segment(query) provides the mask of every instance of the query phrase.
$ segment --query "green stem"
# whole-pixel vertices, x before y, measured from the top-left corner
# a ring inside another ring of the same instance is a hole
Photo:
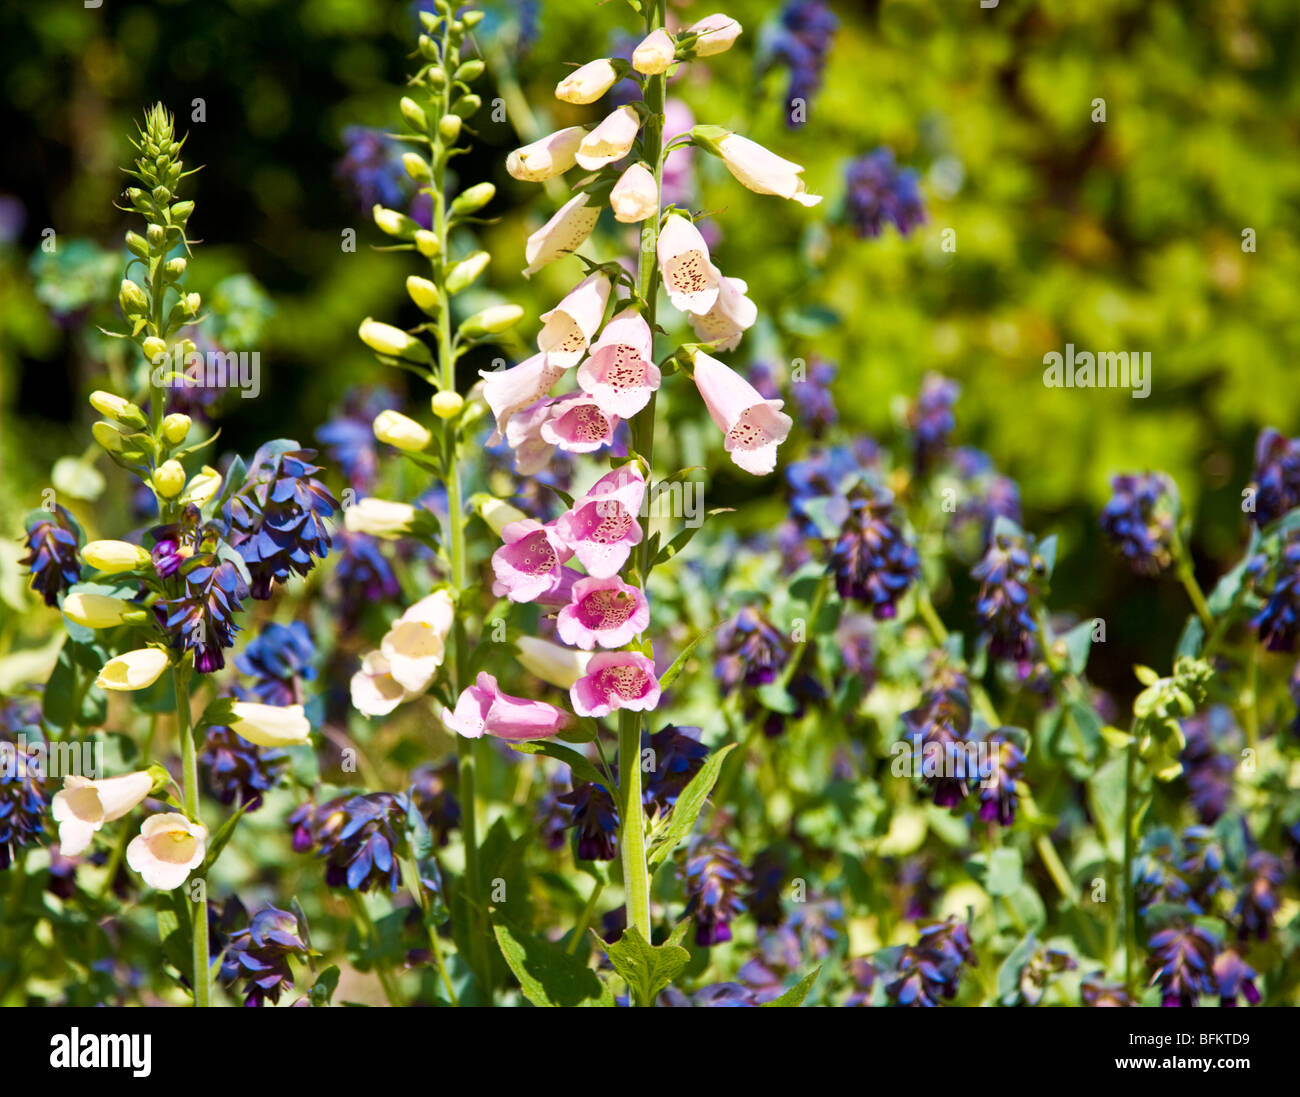
[[[566,949],[567,955],[574,955],[580,942],[584,937],[593,917],[596,905],[603,891],[605,884],[597,879]]]
[[[182,662],[173,665],[172,674],[175,695],[179,738],[182,751],[184,809],[190,821],[201,825],[197,759],[193,730],[191,724],[189,685],[189,666]],[[206,889],[199,888],[200,897],[192,906],[192,984],[194,991],[194,1005],[199,1008],[210,1006],[210,968]]]
[[[1126,749],[1122,883],[1125,968],[1125,985],[1130,994],[1134,992],[1133,968],[1136,945],[1135,891],[1132,871],[1134,836],[1134,820],[1137,743],[1135,737]]]
[[[374,969],[390,1006],[399,1007],[402,1003],[401,997],[387,964],[378,956],[376,948],[377,934],[373,920],[362,896],[350,890],[347,894],[348,902],[359,928],[365,935],[365,945],[372,952]]]

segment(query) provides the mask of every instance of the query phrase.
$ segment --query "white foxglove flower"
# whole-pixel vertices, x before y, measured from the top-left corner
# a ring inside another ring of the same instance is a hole
[[[139,834],[127,847],[126,860],[128,866],[141,875],[147,885],[161,891],[171,890],[183,884],[192,870],[201,864],[205,856],[208,831],[202,824],[190,822],[184,815],[178,813],[154,814],[146,819]]]
[[[589,236],[599,217],[600,207],[589,205],[589,196],[584,192],[576,195],[564,204],[548,222],[530,236],[526,244],[527,267],[523,271],[526,278],[544,266],[575,251]]]
[[[148,796],[153,786],[153,776],[145,770],[117,777],[94,781],[80,776],[65,777],[64,788],[52,797],[51,808],[54,820],[59,824],[59,838],[60,854],[72,857],[88,848],[94,835],[104,824],[123,817]]]

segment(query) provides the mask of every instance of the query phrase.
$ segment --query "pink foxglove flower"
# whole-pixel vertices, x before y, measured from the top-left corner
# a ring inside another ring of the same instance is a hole
[[[753,325],[757,318],[757,308],[753,301],[746,297],[747,285],[743,280],[724,276],[720,281],[718,297],[713,307],[705,314],[690,317],[692,326],[697,336],[702,340],[715,343],[720,351],[732,350],[739,342],[743,332]]]
[[[610,280],[604,273],[596,272],[583,280],[555,307],[540,317],[544,325],[538,337],[538,348],[547,355],[550,364],[566,369],[578,363],[600,327],[611,290]]]
[[[562,563],[573,555],[573,550],[558,534],[555,524],[544,526],[531,518],[506,525],[502,535],[504,543],[492,556],[492,565],[496,580],[493,585],[493,594],[498,597],[505,596],[515,603],[531,602],[555,590],[564,580]]]
[[[575,393],[555,399],[550,405],[548,418],[540,425],[540,436],[547,443],[569,453],[590,453],[610,444],[619,421],[619,417],[603,411],[593,397],[580,393]]]
[[[571,724],[572,716],[560,709],[547,703],[515,697],[501,692],[495,678],[487,672],[480,672],[475,684],[462,692],[453,711],[443,709],[442,720],[448,730],[468,738],[478,738],[487,735],[511,741],[533,740],[551,737]]]
[[[586,135],[586,130],[578,125],[559,130],[520,148],[509,154],[506,161],[506,167],[509,174],[518,180],[541,182],[563,173],[574,167],[577,150]]]
[[[549,360],[545,353],[539,353],[508,369],[493,371],[479,371],[483,381],[483,398],[493,412],[496,422],[496,429],[487,444],[494,447],[503,439],[512,415],[532,405],[552,388],[564,372],[564,368]]]
[[[525,255],[528,264],[523,272],[527,278],[544,266],[576,250],[589,236],[599,217],[600,207],[588,205],[589,196],[584,192],[576,195],[564,204],[548,222],[530,236],[527,241]]]
[[[555,445],[542,437],[541,429],[551,416],[551,409],[556,401],[544,398],[513,415],[506,429],[506,440],[515,455],[514,471],[521,476],[534,476],[546,469],[555,450]]]
[[[729,49],[742,32],[742,25],[733,18],[722,13],[715,13],[696,22],[686,29],[683,35],[699,35],[693,51],[696,56],[701,58],[715,55]]]
[[[644,220],[657,212],[659,205],[658,188],[653,175],[644,164],[638,163],[626,168],[610,192],[610,204],[616,220],[622,223],[636,223]]]
[[[622,158],[631,150],[640,128],[640,117],[635,108],[626,104],[612,112],[584,137],[576,154],[577,164],[590,171],[595,171]]]
[[[637,519],[645,491],[645,481],[635,466],[627,465],[607,473],[568,511],[556,520],[555,530],[564,543],[571,548],[591,576],[603,579],[615,575],[625,564],[633,546],[641,542],[643,533]]]
[[[586,675],[574,683],[570,691],[574,711],[581,716],[601,717],[619,709],[650,711],[656,707],[661,696],[652,659],[638,653],[621,651],[595,654],[589,662]]]
[[[657,250],[660,269],[665,289],[674,307],[683,312],[698,314],[708,313],[718,297],[720,273],[711,262],[707,244],[697,227],[686,217],[674,213],[666,219],[658,239]]]
[[[590,356],[577,370],[578,385],[592,397],[603,411],[621,418],[631,418],[646,406],[661,380],[660,370],[652,362],[652,333],[647,322],[635,309],[629,308],[617,314],[606,326],[591,350]]]
[[[792,419],[780,410],[784,403],[779,400],[765,400],[749,382],[727,366],[699,350],[693,353],[694,380],[712,419],[725,436],[724,447],[736,465],[754,475],[767,475],[775,468],[777,446],[786,439],[792,426]]]
[[[712,126],[699,126],[691,131],[697,142],[720,157],[729,171],[743,186],[757,193],[785,198],[807,207],[815,206],[822,201],[822,196],[807,193],[805,183],[801,176],[804,169],[801,165],[788,161],[755,142],[735,133]]]
[[[648,602],[640,589],[614,576],[604,579],[584,578],[574,584],[570,603],[559,612],[556,625],[557,633],[564,642],[586,650],[599,646],[612,649],[623,647],[647,627],[650,617]]]

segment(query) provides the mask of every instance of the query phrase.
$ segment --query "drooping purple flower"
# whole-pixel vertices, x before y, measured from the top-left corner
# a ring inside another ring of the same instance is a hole
[[[402,203],[406,176],[401,161],[401,149],[396,141],[378,129],[353,124],[342,131],[344,154],[335,169],[335,176],[349,187],[358,213],[368,214],[376,203],[389,207],[397,207]]]
[[[792,377],[789,389],[796,411],[796,417],[802,430],[813,439],[822,438],[836,423],[839,417],[831,387],[838,370],[837,364],[824,359],[815,358],[807,366],[802,376]]]
[[[1261,1000],[1261,995],[1255,984],[1256,972],[1241,956],[1235,949],[1229,948],[1222,952],[1215,960],[1213,966],[1213,976],[1222,1007],[1236,1007],[1238,996],[1244,996],[1250,1005],[1257,1005]]]
[[[1039,1004],[1044,996],[1048,982],[1056,975],[1077,969],[1077,960],[1066,950],[1039,945],[1020,972],[1017,991],[1013,992],[1014,1000],[1003,999],[1004,1004],[1022,1003],[1031,1006]]]
[[[559,799],[570,790],[569,781],[563,769],[556,769],[551,775],[538,802],[534,817],[536,827],[546,848],[554,852],[564,847],[566,832],[572,824],[570,809]]]
[[[1254,503],[1253,518],[1257,526],[1264,528],[1300,504],[1300,439],[1287,439],[1272,428],[1265,428],[1258,437],[1255,449],[1255,466],[1251,485]]]
[[[776,629],[764,615],[752,607],[744,607],[718,629],[716,636],[715,676],[724,697],[739,687],[750,690],[775,682],[789,660],[791,645],[783,633]]]
[[[693,839],[688,847],[684,863],[679,873],[687,899],[685,914],[695,918],[695,943],[706,947],[727,942],[732,938],[731,922],[746,909],[741,893],[749,882],[749,873],[730,846],[720,840],[701,835]]]
[[[41,594],[46,605],[51,607],[58,604],[58,596],[80,580],[80,569],[78,527],[70,513],[61,505],[55,504],[54,509],[42,517],[28,519],[25,543],[28,553],[18,562],[29,569],[32,589]]]
[[[320,846],[318,855],[326,861],[325,881],[328,886],[363,892],[386,886],[390,892],[397,892],[400,881],[399,856],[410,802],[405,794],[380,792],[352,796],[340,804],[334,802],[316,810],[313,830],[315,840]]]
[[[220,980],[230,987],[242,982],[246,1007],[260,1007],[267,1003],[276,1004],[286,990],[293,989],[292,974],[288,961],[292,957],[304,961],[309,958],[309,949],[302,937],[298,919],[295,914],[269,906],[257,911],[247,927],[230,934],[221,961]]]
[[[873,989],[879,977],[879,973],[875,966],[865,957],[858,957],[849,961],[848,972],[852,989],[843,1004],[847,1007],[859,1008],[869,1006]]]
[[[177,651],[194,651],[194,667],[200,673],[211,673],[226,666],[223,650],[232,646],[234,634],[239,629],[235,617],[249,591],[234,561],[220,557],[216,552],[201,551],[185,560],[176,575],[182,585],[182,592],[175,597],[159,600],[154,607],[155,617]]]
[[[1171,548],[1174,534],[1175,491],[1172,481],[1163,473],[1117,475],[1111,480],[1112,496],[1103,509],[1100,518],[1101,528],[1114,547],[1126,558],[1137,574],[1156,575],[1168,568],[1172,560]]]
[[[969,687],[964,675],[944,667],[936,675],[924,693],[918,706],[902,714],[908,744],[920,755],[922,782],[933,790],[933,801],[937,806],[954,807],[965,798],[970,784],[978,781],[979,775],[967,747],[972,729]]]
[[[917,475],[923,475],[932,468],[947,449],[951,435],[956,425],[954,408],[961,389],[959,384],[938,374],[930,373],[924,377],[919,395],[908,411],[907,422],[910,431],[914,465]]]
[[[252,577],[251,592],[255,599],[269,599],[273,582],[283,583],[294,573],[305,577],[318,559],[324,559],[332,543],[324,521],[335,514],[339,503],[315,476],[321,469],[312,462],[316,453],[292,446],[287,452],[265,445],[254,455],[245,483],[224,506],[224,517],[229,526],[229,541],[244,560]]]
[[[1103,972],[1098,971],[1085,976],[1081,983],[1081,999],[1084,1006],[1099,1008],[1124,1008],[1133,1004],[1127,991],[1121,983],[1106,983]]]
[[[1273,573],[1273,587],[1262,610],[1252,619],[1251,624],[1258,632],[1261,640],[1269,651],[1295,651],[1297,637],[1300,633],[1300,534],[1292,534],[1283,546]]]
[[[665,1007],[692,1008],[733,1007],[755,1007],[763,1004],[764,998],[749,988],[738,983],[722,982],[707,985],[689,996],[669,986],[660,996],[659,1005]]]
[[[436,846],[441,847],[448,843],[451,831],[460,826],[461,808],[456,792],[457,778],[457,765],[454,759],[440,765],[428,764],[418,767],[412,775],[412,783],[407,793],[412,803],[423,818],[432,835]]]
[[[1216,704],[1204,712],[1182,721],[1185,743],[1180,758],[1191,801],[1201,823],[1208,825],[1217,821],[1224,813],[1232,794],[1236,764],[1234,760],[1232,744],[1238,735],[1230,707]]]
[[[1242,889],[1233,914],[1238,921],[1238,939],[1245,941],[1253,937],[1263,941],[1268,940],[1280,901],[1278,890],[1283,882],[1282,864],[1275,855],[1265,850],[1257,850],[1249,855],[1246,862]]]
[[[988,455],[972,447],[958,447],[951,451],[951,468],[960,482],[958,497],[949,528],[959,555],[966,559],[985,553],[995,524],[1000,517],[1019,524],[1022,518],[1019,490],[1014,480],[998,473]]]
[[[1012,659],[1024,666],[1032,662],[1032,643],[1037,637],[1037,626],[1034,620],[1032,600],[1038,593],[1043,566],[1025,537],[997,531],[989,548],[970,573],[980,584],[976,612],[989,643],[989,655],[995,659]]]
[[[1179,924],[1158,931],[1149,940],[1148,965],[1153,972],[1152,983],[1159,986],[1162,997],[1162,1005],[1168,1007],[1194,1007],[1202,995],[1215,995],[1218,990],[1213,968],[1219,944],[1207,929],[1198,925]]]
[[[1144,838],[1139,855],[1133,865],[1134,892],[1137,912],[1143,916],[1156,903],[1184,904],[1189,900],[1190,888],[1176,868],[1173,842],[1167,831],[1156,831]]]
[[[198,761],[213,795],[223,804],[248,804],[250,811],[258,809],[262,804],[264,793],[275,787],[288,766],[289,758],[284,750],[259,747],[245,740],[225,726],[209,726]]]
[[[648,813],[657,810],[661,815],[671,808],[690,781],[701,768],[709,753],[708,749],[699,739],[701,728],[667,725],[658,732],[643,738],[643,759],[646,746],[652,751],[655,768],[643,776],[643,802]]]
[[[1211,828],[1197,824],[1187,827],[1181,837],[1183,855],[1177,866],[1180,874],[1187,883],[1193,908],[1199,912],[1211,911],[1214,897],[1229,887],[1230,883],[1224,871],[1225,855],[1218,836]]]
[[[950,917],[946,921],[929,923],[921,927],[918,944],[904,947],[894,970],[890,974],[885,991],[890,1003],[897,1006],[932,1007],[956,997],[962,973],[968,965],[977,965],[967,925]]]
[[[850,161],[846,169],[846,215],[858,238],[873,238],[880,235],[885,224],[892,222],[903,236],[907,236],[914,228],[927,219],[915,171],[897,168],[893,151],[886,147],[881,147]]]
[[[577,856],[580,860],[597,861],[609,861],[615,859],[619,821],[617,804],[612,794],[602,785],[591,782],[584,782],[575,786],[571,792],[558,798],[559,802],[568,805],[572,814],[571,824],[577,831]]]
[[[789,83],[786,96],[786,125],[794,129],[806,121],[808,104],[821,86],[823,74],[839,22],[827,5],[819,0],[788,0],[781,13],[779,24],[773,39],[773,57],[789,69]]]
[[[875,660],[875,622],[870,615],[858,613],[845,613],[841,618],[836,630],[835,638],[842,660],[844,673],[861,681],[863,694],[869,693],[878,678]]]
[[[339,529],[337,533],[336,560],[328,589],[330,596],[337,606],[342,627],[347,631],[355,628],[363,610],[368,606],[395,601],[401,593],[398,579],[378,540],[370,535]]]
[[[849,495],[848,515],[832,550],[829,564],[841,598],[852,599],[870,608],[876,619],[891,619],[896,616],[898,602],[919,577],[920,565],[916,548],[906,539],[892,495],[887,489],[864,483]]]
[[[748,895],[747,904],[757,924],[764,929],[779,926],[784,919],[782,896],[788,874],[788,866],[780,850],[775,847],[766,847],[756,855],[750,866],[751,889]]]
[[[977,794],[980,802],[979,818],[986,822],[996,822],[1004,826],[1013,824],[1018,800],[1018,783],[1022,778],[1022,767],[1025,760],[1024,751],[1000,730],[988,732],[984,739],[990,753],[989,773],[982,773]]]
[[[0,742],[5,743],[0,770],[0,870],[8,870],[26,848],[39,843],[45,831],[45,817],[50,801],[40,766],[34,765],[28,753],[19,750],[16,739],[7,732],[0,733]],[[38,726],[23,727],[29,752],[40,735]]]
[[[238,690],[241,699],[252,700],[271,705],[284,706],[303,703],[303,682],[315,680],[316,670],[311,662],[315,655],[315,647],[306,624],[300,620],[286,625],[270,622],[235,660],[235,666],[241,673],[254,679],[250,688]]]

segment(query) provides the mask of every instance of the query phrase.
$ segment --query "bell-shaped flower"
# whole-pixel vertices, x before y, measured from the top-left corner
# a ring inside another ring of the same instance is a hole
[[[589,236],[599,217],[601,207],[590,205],[588,193],[582,192],[570,199],[539,229],[528,238],[525,251],[527,265],[523,272],[525,277],[529,277],[544,266],[575,251]]]
[[[506,441],[514,453],[514,471],[521,476],[534,476],[546,469],[555,450],[555,445],[542,437],[542,427],[550,417],[555,400],[544,398],[512,415],[506,429]]]
[[[619,68],[609,59],[601,58],[584,64],[564,78],[556,87],[555,96],[562,101],[578,105],[585,105],[597,101],[619,78]]]
[[[692,48],[694,55],[701,58],[715,55],[730,49],[741,33],[743,28],[737,20],[722,13],[715,13],[696,22],[682,32],[682,36],[691,35],[699,36]]]
[[[592,396],[602,411],[623,418],[631,418],[645,407],[661,383],[661,372],[651,361],[653,337],[648,323],[634,308],[628,308],[619,313],[608,323],[591,349],[590,355],[577,370],[577,381],[582,390]]]
[[[701,351],[693,352],[694,380],[713,422],[724,434],[724,447],[736,465],[754,475],[766,475],[775,468],[777,446],[786,439],[792,426],[792,419],[781,411],[783,401],[765,400],[752,385],[732,369]]]
[[[720,280],[718,297],[713,307],[706,314],[690,316],[690,321],[698,338],[715,344],[720,351],[733,350],[739,342],[743,332],[753,325],[757,318],[757,308],[753,301],[746,297],[747,285],[742,279],[725,277]]]
[[[554,524],[544,525],[532,519],[524,519],[507,525],[502,533],[504,544],[493,553],[491,562],[495,577],[492,594],[497,597],[506,596],[511,602],[522,603],[532,602],[556,589],[563,580],[562,563],[573,556],[573,551],[559,535]]]
[[[202,863],[205,855],[208,832],[202,824],[192,822],[180,813],[152,814],[142,825],[140,834],[129,843],[126,852],[126,861],[129,867],[141,875],[147,885],[161,891],[171,890],[183,884],[192,870]]]
[[[453,624],[455,608],[450,593],[443,589],[434,592],[409,607],[390,628],[381,643],[380,652],[389,663],[389,672],[396,681],[411,692],[424,692],[444,660],[447,639]]]
[[[368,496],[344,508],[344,524],[347,531],[353,533],[364,533],[381,539],[392,540],[412,531],[418,516],[415,508],[409,504]]]
[[[573,551],[590,575],[601,579],[613,576],[624,566],[633,547],[641,542],[643,533],[637,518],[645,492],[645,480],[635,466],[626,465],[607,473],[569,510],[556,520],[555,527],[560,538]]]
[[[363,657],[361,669],[353,675],[350,684],[350,694],[353,707],[366,716],[380,716],[389,714],[399,705],[420,695],[424,692],[408,690],[392,676],[389,662],[380,651],[371,651]]]
[[[479,672],[475,684],[461,693],[454,710],[443,709],[442,720],[448,730],[468,738],[479,738],[486,735],[511,741],[535,740],[553,736],[574,722],[569,714],[552,705],[504,694],[499,688],[496,678],[486,672]]]
[[[516,641],[519,663],[527,670],[545,682],[563,689],[568,689],[585,674],[592,656],[586,652],[573,650],[540,638],[524,636]]]
[[[492,371],[479,371],[483,381],[483,398],[493,412],[497,428],[488,441],[489,446],[496,446],[505,435],[511,416],[532,405],[549,391],[563,374],[566,369],[543,352],[532,356],[508,369]]]
[[[634,106],[626,105],[616,109],[604,118],[595,128],[585,135],[576,154],[577,164],[590,171],[595,171],[622,158],[632,149],[641,125],[640,116]]]
[[[81,557],[90,566],[104,573],[115,574],[140,569],[152,561],[149,552],[138,545],[119,540],[98,540],[87,543],[81,550]]]
[[[310,740],[310,724],[305,715],[304,707],[300,704],[280,706],[260,703],[238,701],[232,705],[232,716],[229,726],[239,736],[249,742],[262,747],[275,748],[307,744]]]
[[[61,606],[63,614],[71,621],[90,629],[107,629],[121,624],[129,615],[140,612],[141,607],[129,601],[111,596],[73,591],[67,594]]]
[[[609,277],[601,272],[596,272],[583,279],[556,307],[540,316],[544,326],[538,336],[538,346],[552,365],[566,369],[578,363],[600,327],[611,290]]]
[[[566,643],[589,651],[598,645],[605,648],[622,648],[647,627],[650,617],[648,602],[643,592],[635,586],[627,584],[615,575],[607,578],[584,578],[574,584],[570,602],[559,613],[556,624],[557,635]]]
[[[582,126],[573,126],[556,131],[509,154],[506,161],[506,169],[511,176],[522,181],[541,182],[563,173],[574,167],[576,153],[587,132]]]
[[[610,444],[619,421],[619,417],[603,411],[594,397],[581,393],[573,393],[551,401],[548,417],[540,426],[540,437],[547,443],[569,453],[590,453]]]
[[[684,313],[706,314],[715,304],[719,290],[720,273],[711,262],[707,245],[697,227],[687,217],[673,214],[666,218],[657,242],[657,253],[663,284],[673,306]]]
[[[170,660],[168,654],[160,648],[152,647],[127,652],[110,659],[101,669],[95,683],[99,688],[118,691],[135,691],[147,688],[157,681],[167,668]]]
[[[73,856],[88,848],[94,835],[104,824],[123,817],[148,796],[153,786],[153,776],[145,770],[101,780],[91,780],[81,776],[67,776],[64,781],[64,788],[53,795],[51,807],[54,820],[59,824],[59,845],[62,856]]]
[[[574,710],[580,716],[602,717],[616,710],[651,711],[657,706],[661,693],[652,659],[638,653],[619,651],[602,653],[592,656],[585,675],[572,685],[570,695]]]
[[[645,37],[634,49],[632,59],[632,66],[639,73],[646,75],[657,75],[664,72],[674,63],[676,46],[672,38],[664,28],[658,28]]]
[[[807,207],[815,206],[822,201],[822,196],[807,193],[805,183],[801,176],[804,168],[800,165],[784,159],[762,146],[736,133],[709,126],[697,126],[691,131],[695,142],[721,158],[729,171],[743,186],[757,193],[785,198]]]
[[[655,214],[659,208],[659,192],[654,176],[644,164],[636,163],[626,169],[615,184],[610,193],[610,204],[616,220],[622,223],[637,223]]]

